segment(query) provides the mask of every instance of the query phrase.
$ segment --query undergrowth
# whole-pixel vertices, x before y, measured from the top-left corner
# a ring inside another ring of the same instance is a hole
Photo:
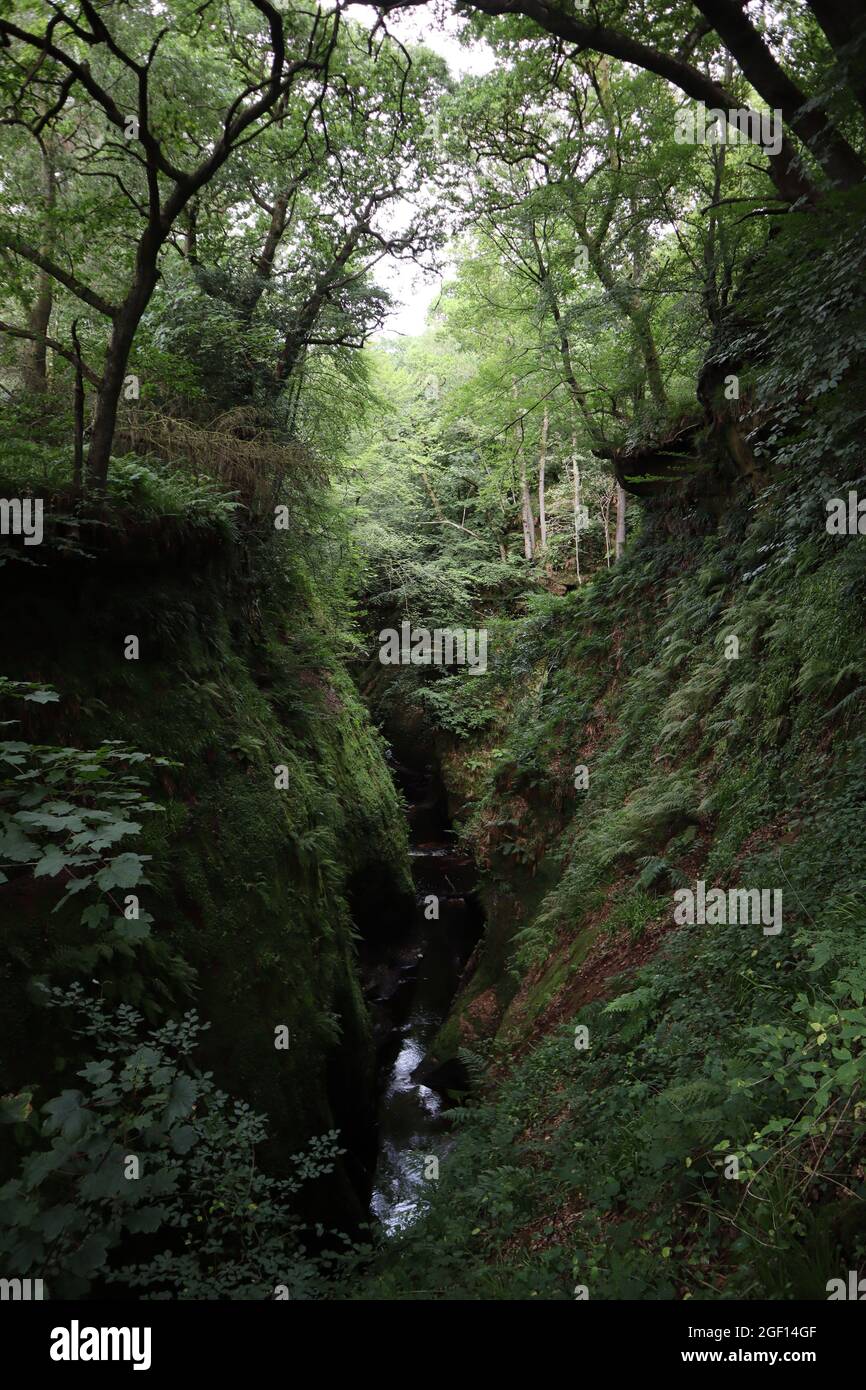
[[[826,1298],[826,1284],[866,1258],[863,1118],[866,1113],[866,873],[856,853],[866,810],[865,666],[858,620],[866,584],[866,553],[859,537],[827,537],[820,503],[842,480],[786,477],[755,500],[733,503],[717,526],[668,527],[662,507],[648,509],[641,535],[621,563],[579,592],[533,603],[529,616],[510,620],[506,640],[492,646],[490,694],[502,707],[460,788],[468,800],[463,833],[484,851],[488,904],[509,880],[518,899],[542,864],[554,863],[554,883],[523,921],[487,931],[510,940],[510,971],[494,974],[501,1019],[496,1035],[472,1044],[487,1059],[488,1079],[455,1118],[458,1138],[421,1222],[386,1245],[368,1273],[361,1297],[575,1298]],[[764,935],[759,925],[673,926],[673,891],[697,882],[782,891],[784,926],[779,936]],[[584,961],[615,940],[623,944],[612,977],[581,1003]],[[629,958],[651,928],[658,936],[650,958],[636,969]],[[590,787],[573,790],[572,770],[583,763]],[[589,1047],[574,1045],[580,1025],[588,1029]],[[468,725],[458,707],[445,727]],[[470,982],[456,1015],[477,992]],[[561,808],[551,837],[551,806]]]

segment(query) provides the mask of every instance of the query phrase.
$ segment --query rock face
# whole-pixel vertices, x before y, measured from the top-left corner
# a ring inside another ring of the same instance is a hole
[[[671,429],[667,437],[652,444],[645,444],[617,454],[613,460],[616,479],[626,491],[642,498],[661,492],[669,492],[682,482],[705,470],[707,465],[696,452],[696,440],[700,427],[700,422],[686,420]]]

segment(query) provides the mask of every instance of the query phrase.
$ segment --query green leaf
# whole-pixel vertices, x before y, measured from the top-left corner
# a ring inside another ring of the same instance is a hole
[[[141,883],[143,876],[143,863],[151,856],[142,856],[132,852],[125,852],[111,860],[96,876],[96,882],[103,891],[108,891],[114,887],[129,888]]]
[[[7,819],[0,835],[0,859],[15,863],[28,862],[37,858],[39,854],[39,846],[27,837],[13,821]]]
[[[150,936],[150,928],[147,922],[141,919],[135,920],[119,919],[114,926],[114,934],[120,939],[129,944],[138,944]]]
[[[67,1141],[73,1142],[82,1135],[90,1123],[91,1115],[82,1104],[83,1097],[81,1091],[71,1090],[64,1090],[59,1097],[54,1098],[43,1106],[43,1113],[48,1116],[44,1126],[46,1133],[60,1132]]]
[[[71,857],[63,852],[58,846],[50,845],[34,868],[34,877],[55,876],[61,869],[74,861]]]
[[[127,1229],[134,1233],[152,1233],[158,1231],[170,1215],[169,1208],[162,1206],[156,1206],[137,1209],[132,1211],[124,1218]]]
[[[197,1088],[192,1079],[184,1075],[178,1075],[172,1085],[169,1099],[165,1113],[166,1121],[170,1123],[189,1114],[197,1098]]]
[[[198,1138],[197,1132],[191,1125],[175,1126],[170,1132],[170,1139],[175,1152],[182,1155],[188,1152],[196,1142]]]
[[[109,906],[105,903],[98,903],[89,906],[82,911],[81,918],[81,923],[90,928],[95,928],[108,918],[110,914]]]
[[[75,1207],[68,1204],[52,1207],[42,1215],[40,1223],[42,1231],[49,1241],[53,1241],[65,1230],[71,1227],[73,1228],[81,1221],[82,1217]]]

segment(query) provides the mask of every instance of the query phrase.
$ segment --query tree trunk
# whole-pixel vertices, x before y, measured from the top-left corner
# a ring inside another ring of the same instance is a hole
[[[760,33],[754,26],[738,0],[694,0],[695,5],[717,32],[747,79],[772,110],[780,109],[784,121],[804,143],[832,181],[842,187],[855,186],[866,177],[866,165],[819,108],[807,109],[807,97],[777,62]]]
[[[610,567],[611,559],[610,532],[609,527],[610,513],[610,509],[614,496],[613,488],[602,500],[600,508],[603,524],[605,540],[605,558],[607,567]]]
[[[37,393],[44,392],[47,387],[47,338],[53,306],[53,285],[51,277],[41,270],[38,275],[37,296],[28,318],[28,328],[34,335],[34,340],[26,346],[22,355],[22,375],[25,388],[29,391]]]
[[[426,470],[423,464],[419,460],[419,468],[425,489],[430,499],[437,519],[441,522],[445,521],[444,515],[437,495],[434,490],[431,484]]]
[[[275,373],[278,380],[288,380],[294,371],[307,345],[307,341],[331,293],[340,281],[363,233],[368,229],[373,203],[369,200],[345,237],[331,264],[317,280],[310,294],[299,309],[294,323],[286,335]]]
[[[574,519],[576,575],[578,584],[582,583],[580,564],[581,497],[581,481],[579,464],[577,452],[577,440],[575,435],[572,435],[572,455],[574,498]]]
[[[22,379],[26,390],[36,393],[45,392],[47,385],[47,342],[53,305],[53,279],[47,271],[39,268],[36,283],[36,297],[28,318],[28,329],[35,337],[23,350],[21,358]],[[41,150],[41,169],[46,223],[41,252],[48,258],[52,257],[54,237],[53,218],[57,193],[54,162],[49,145],[44,143]]]
[[[287,226],[289,204],[295,185],[278,195],[271,211],[267,232],[259,255],[255,264],[254,278],[247,292],[242,299],[240,308],[242,322],[249,324],[266,286],[272,274],[277,251]]]
[[[533,514],[531,494],[529,488],[526,463],[524,425],[522,416],[518,415],[514,423],[517,446],[517,455],[520,461],[520,483],[521,517],[525,558],[530,561],[534,558],[536,546],[535,519]],[[512,383],[512,395],[516,406],[518,395],[518,387],[515,379]],[[509,339],[509,346],[513,345]]]
[[[853,43],[856,37],[860,39],[859,46],[842,60],[846,70],[847,83],[861,106],[866,110],[866,51],[864,47],[864,30],[866,26],[866,15],[855,16],[851,0],[807,0],[808,6],[825,35],[834,53],[838,56],[840,50]]]
[[[542,425],[539,461],[539,478],[538,487],[540,551],[545,552],[547,548],[547,533],[545,487],[545,478],[548,432],[549,424],[549,408],[545,405]]]
[[[156,261],[161,243],[154,245],[153,240],[146,235],[140,244],[136,274],[132,289],[114,316],[112,331],[106,355],[102,378],[97,392],[96,407],[87,460],[87,484],[98,489],[104,488],[107,479],[118,408],[132,346],[138,326],[155,288],[158,277]]]
[[[186,259],[192,265],[198,265],[198,200],[193,198],[190,202],[186,211],[186,222],[184,238]]]
[[[658,410],[664,410],[667,402],[660,361],[648,313],[641,303],[640,294],[618,280],[615,273],[603,257],[600,244],[590,233],[584,220],[577,219],[575,224],[580,238],[586,249],[590,266],[602,286],[631,326],[634,341],[641,356],[651,397]]]
[[[554,288],[540,253],[540,249],[536,246],[543,287],[547,298],[549,308],[557,330],[560,357],[563,365],[563,375],[570,394],[591,438],[596,437],[596,428],[594,419],[587,400],[587,394],[578,383],[575,373],[570,341],[555,292]]]
[[[536,544],[535,520],[533,512],[531,496],[528,483],[526,466],[525,453],[522,447],[520,451],[521,475],[522,519],[524,542],[524,553],[527,560],[534,559]]]
[[[615,559],[619,560],[624,552],[626,537],[626,493],[618,482],[616,488],[616,522],[615,545]]]
[[[73,483],[75,490],[80,490],[83,482],[83,453],[85,398],[80,342],[77,331],[77,320],[72,320],[71,335],[75,353],[75,379],[73,403],[74,427]]]
[[[667,401],[660,362],[648,315],[642,311],[633,310],[630,316],[637,343],[647,375],[647,382],[652,400],[661,411],[665,409]]]

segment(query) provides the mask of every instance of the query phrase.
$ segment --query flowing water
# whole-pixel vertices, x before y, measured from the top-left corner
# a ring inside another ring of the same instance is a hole
[[[480,933],[481,913],[472,895],[474,868],[469,860],[457,853],[432,769],[414,770],[398,766],[394,770],[408,800],[411,838],[411,858],[416,896],[415,911],[397,934],[377,948],[374,959],[368,959],[367,992],[379,1044],[378,1157],[370,1211],[390,1234],[413,1221],[424,1207],[425,1191],[435,1179],[435,1160],[442,1161],[450,1144],[446,1100],[437,1087],[454,1078],[437,1073],[426,1059],[431,1044],[451,1005],[467,960]],[[438,920],[430,915],[430,897],[438,901]]]

